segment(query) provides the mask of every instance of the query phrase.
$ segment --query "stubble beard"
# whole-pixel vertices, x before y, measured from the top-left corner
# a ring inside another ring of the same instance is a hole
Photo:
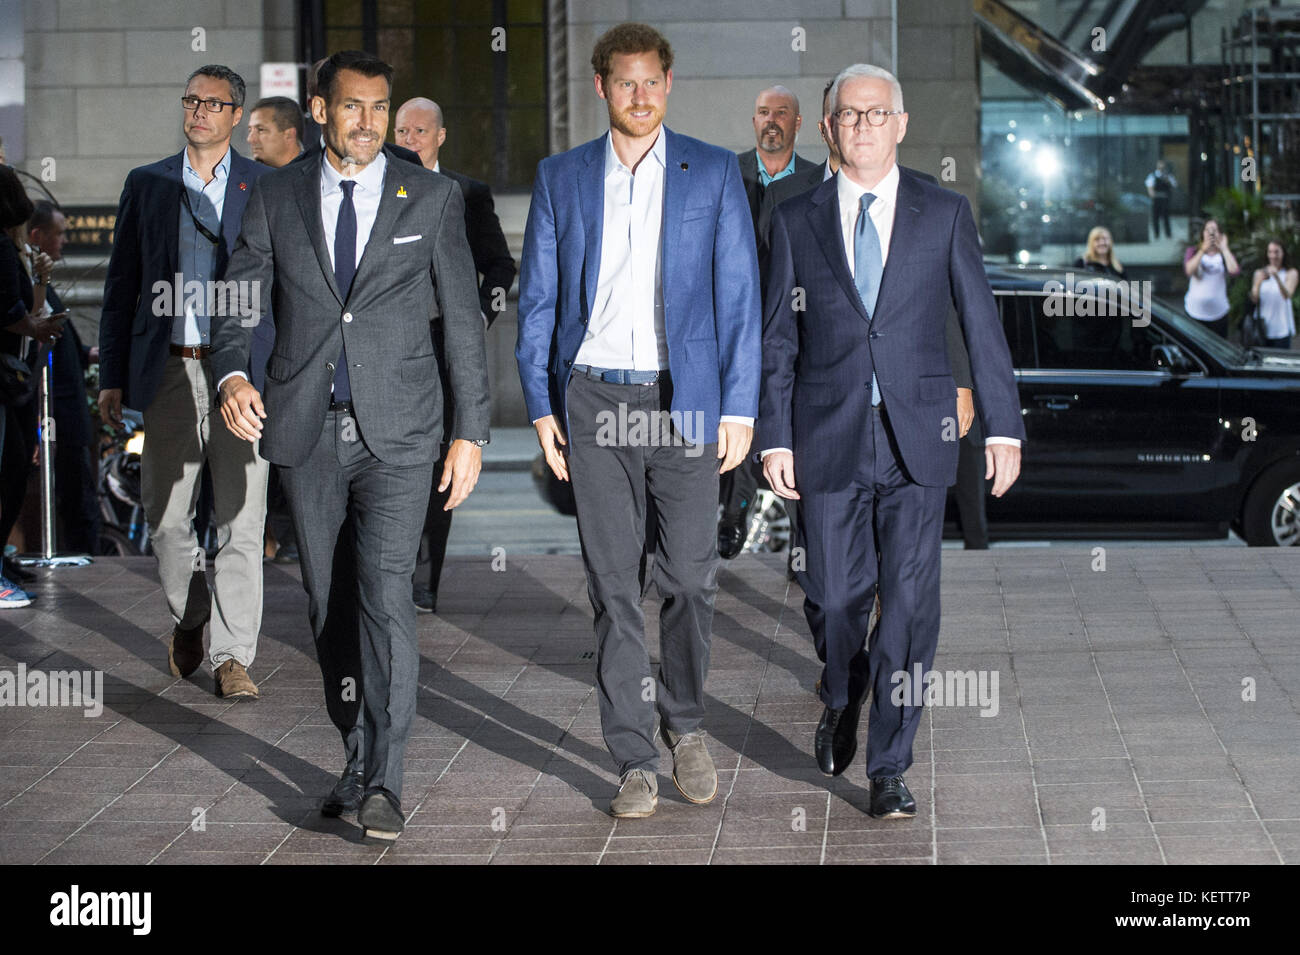
[[[613,128],[632,138],[638,138],[648,135],[662,123],[664,113],[654,105],[647,104],[642,107],[651,110],[651,115],[644,119],[635,119],[630,115],[635,107],[630,107],[624,110],[619,110],[611,105],[610,110],[610,121]]]

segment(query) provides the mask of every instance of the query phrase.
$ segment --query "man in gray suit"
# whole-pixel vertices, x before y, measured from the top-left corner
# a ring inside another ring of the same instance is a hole
[[[329,712],[343,738],[347,765],[322,807],[325,816],[355,811],[366,836],[392,840],[402,832],[402,761],[415,710],[419,661],[411,580],[443,424],[441,388],[429,320],[441,317],[457,420],[438,490],[451,489],[449,507],[463,502],[477,482],[490,419],[485,344],[473,263],[464,228],[464,200],[455,182],[398,158],[384,146],[393,68],[367,53],[337,52],[321,68],[311,111],[323,130],[325,149],[266,175],[252,195],[226,279],[260,286],[274,313],[276,341],[268,366],[265,400],[242,375],[251,331],[235,319],[215,325],[213,365],[221,379],[222,415],[231,431],[249,441],[260,438],[262,453],[279,467],[294,525]]]

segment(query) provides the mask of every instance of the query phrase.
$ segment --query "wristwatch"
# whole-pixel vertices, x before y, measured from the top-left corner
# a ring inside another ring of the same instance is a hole
[[[480,448],[485,447],[489,443],[489,439],[470,439],[472,443]]]

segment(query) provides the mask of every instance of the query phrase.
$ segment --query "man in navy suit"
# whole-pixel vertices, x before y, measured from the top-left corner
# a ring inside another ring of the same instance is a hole
[[[261,292],[231,290],[221,280],[240,231],[243,212],[254,182],[271,168],[238,155],[229,141],[242,116],[246,85],[239,75],[225,66],[208,65],[193,72],[180,99],[186,147],[179,154],[130,171],[121,196],[100,324],[100,409],[102,420],[120,423],[122,405],[142,411],[147,439],[142,461],[142,496],[163,587],[173,620],[168,666],[174,675],[187,678],[202,664],[204,625],[211,621],[209,654],[219,697],[256,698],[258,690],[246,671],[254,660],[262,613],[262,560],[268,466],[255,445],[239,440],[213,416],[216,388],[209,363],[211,319]],[[212,473],[218,546],[211,593],[204,570],[205,557],[192,528],[204,463]],[[266,322],[254,324],[248,376],[260,388],[274,337],[273,327]]]
[[[823,667],[820,692],[825,708],[813,742],[820,766],[843,769],[856,749],[857,720],[868,689],[873,690],[866,757],[873,817],[913,817],[917,806],[902,777],[912,763],[912,744],[921,716],[920,700],[905,694],[897,705],[898,674],[931,669],[939,634],[940,560],[945,493],[956,477],[958,446],[956,392],[944,329],[950,308],[956,311],[967,343],[994,496],[1004,495],[1019,474],[1023,427],[1010,357],[984,270],[974,221],[966,199],[896,165],[896,151],[908,128],[901,89],[892,73],[859,63],[841,72],[832,90],[831,133],[841,157],[840,171],[822,185],[777,207],[773,215],[771,267],[766,288],[759,446],[771,487],[783,497],[799,499],[808,553],[799,581],[805,592],[805,611]],[[864,653],[877,584],[886,609]]]
[[[596,92],[609,106],[610,134],[539,163],[527,225],[521,271],[517,356],[526,402],[548,464],[559,479],[572,481],[597,641],[597,687],[604,738],[620,772],[620,788],[609,809],[618,818],[652,815],[657,801],[655,718],[673,756],[675,784],[688,801],[705,804],[716,796],[717,776],[701,730],[718,559],[715,529],[719,474],[739,465],[749,448],[758,396],[761,307],[752,224],[735,154],[670,131],[661,124],[672,83],[672,50],[665,39],[649,25],[629,23],[614,27],[597,41],[592,59]],[[640,603],[645,561],[647,496],[654,502],[657,549],[654,580],[662,599],[659,679],[651,675]]]

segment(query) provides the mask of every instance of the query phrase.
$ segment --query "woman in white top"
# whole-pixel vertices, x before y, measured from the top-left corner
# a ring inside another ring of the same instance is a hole
[[[1259,313],[1264,320],[1266,341],[1265,346],[1272,348],[1289,348],[1291,338],[1296,332],[1292,301],[1300,280],[1300,275],[1295,268],[1289,268],[1284,265],[1285,252],[1280,242],[1274,239],[1267,245],[1267,266],[1255,271],[1250,298],[1259,305]]]
[[[1200,247],[1189,247],[1185,255],[1184,268],[1190,282],[1184,301],[1184,309],[1189,316],[1202,322],[1222,337],[1227,337],[1229,302],[1227,295],[1227,279],[1241,274],[1239,264],[1229,248],[1227,237],[1222,233],[1216,220],[1210,219],[1204,223]]]

